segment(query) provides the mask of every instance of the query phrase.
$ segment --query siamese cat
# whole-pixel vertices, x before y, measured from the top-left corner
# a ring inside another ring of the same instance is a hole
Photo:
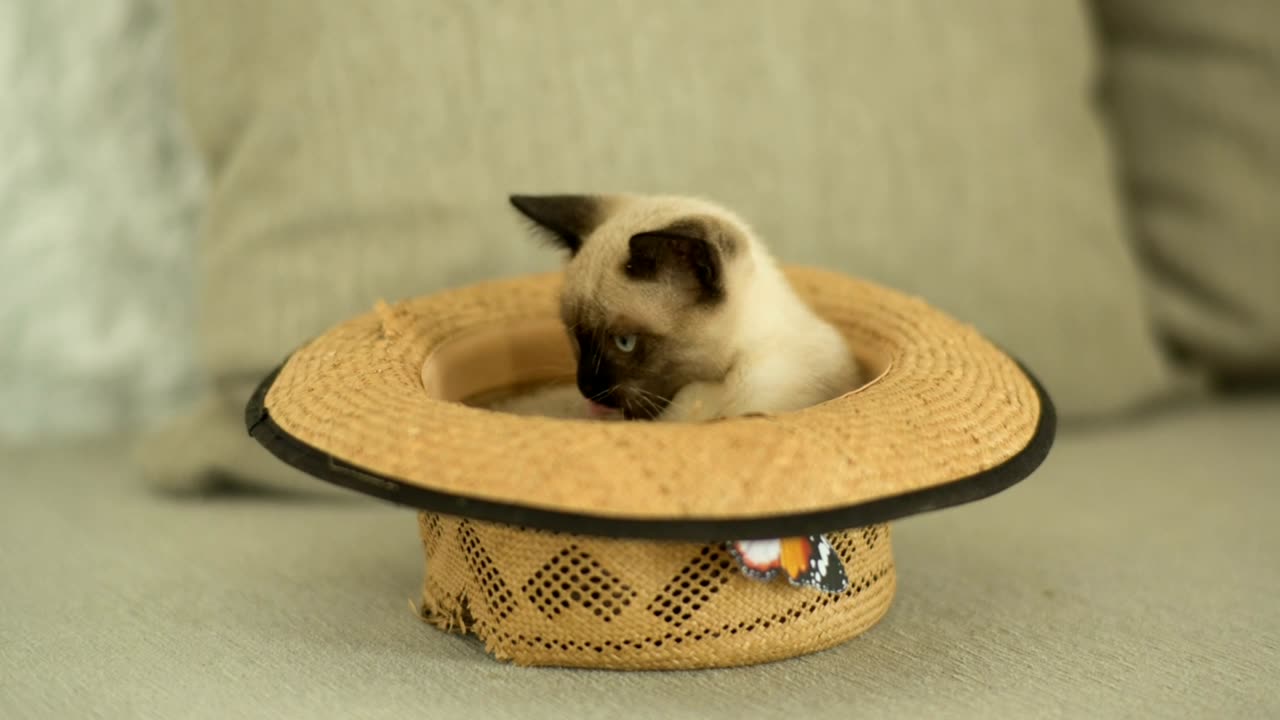
[[[513,195],[509,201],[546,237],[568,254],[559,309],[577,358],[577,387],[593,408],[619,410],[625,419],[687,422],[797,410],[838,396],[860,385],[860,370],[844,338],[799,298],[761,240],[732,212],[708,201],[685,197],[614,194],[606,195]]]

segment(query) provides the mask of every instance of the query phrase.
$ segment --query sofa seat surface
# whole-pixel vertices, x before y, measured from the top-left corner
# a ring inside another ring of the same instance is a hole
[[[1026,482],[983,502],[896,523],[899,593],[887,618],[867,634],[831,651],[783,662],[740,669],[678,673],[626,673],[517,668],[490,660],[476,641],[440,632],[416,620],[409,605],[418,595],[422,564],[413,511],[331,492],[307,498],[244,491],[185,496],[147,488],[116,441],[3,452],[0,523],[0,718],[565,717],[1038,717],[1275,717],[1280,711],[1280,398],[1258,398],[1185,408],[1138,420],[1063,433],[1045,466]]]

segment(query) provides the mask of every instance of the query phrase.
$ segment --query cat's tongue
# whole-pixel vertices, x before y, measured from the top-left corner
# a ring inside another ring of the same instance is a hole
[[[589,418],[596,419],[610,416],[616,413],[616,410],[591,401],[587,401],[587,413]]]

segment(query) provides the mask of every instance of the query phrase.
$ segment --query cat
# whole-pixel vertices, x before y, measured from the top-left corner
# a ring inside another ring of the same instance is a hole
[[[578,391],[598,407],[619,410],[625,419],[671,422],[696,422],[736,416],[793,411],[831,399],[858,387],[861,377],[856,359],[843,336],[809,307],[796,293],[761,239],[735,213],[710,201],[690,197],[628,194],[562,195],[511,195],[509,200],[538,233],[567,253],[559,311],[576,354]]]

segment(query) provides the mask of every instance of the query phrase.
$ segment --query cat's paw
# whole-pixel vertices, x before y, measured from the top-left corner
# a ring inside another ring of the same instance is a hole
[[[723,393],[723,386],[706,383],[692,383],[678,391],[671,402],[656,419],[663,422],[703,422],[717,419],[723,415],[721,397]]]

